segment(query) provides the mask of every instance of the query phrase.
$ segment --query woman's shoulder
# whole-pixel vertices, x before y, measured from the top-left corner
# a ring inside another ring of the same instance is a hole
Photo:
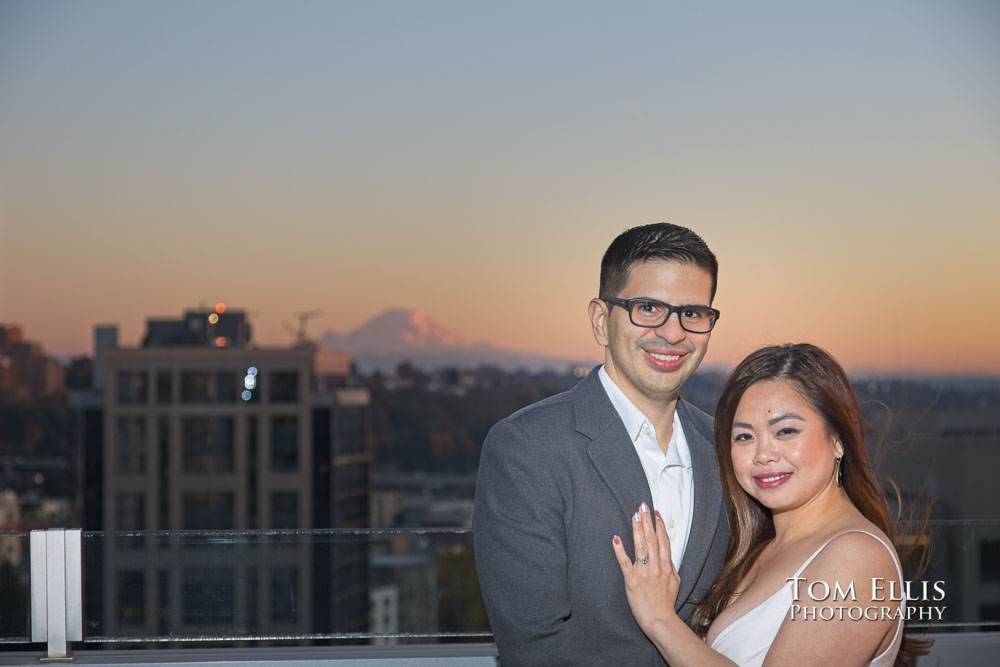
[[[792,605],[769,651],[790,664],[867,664],[876,656],[888,655],[898,638],[900,601],[892,593],[893,588],[899,592],[899,572],[891,545],[884,532],[867,522],[852,522],[847,525],[833,525],[816,539],[820,541],[813,558],[792,585]]]
[[[831,548],[836,552],[862,552],[870,555],[895,553],[895,549],[890,539],[883,531],[870,521],[862,518],[833,527],[829,532],[824,549]]]
[[[846,580],[870,582],[871,579],[886,578],[896,579],[898,574],[898,557],[890,539],[879,528],[867,521],[855,522],[848,526],[831,531],[804,570],[802,575],[810,580],[826,578],[842,582]]]

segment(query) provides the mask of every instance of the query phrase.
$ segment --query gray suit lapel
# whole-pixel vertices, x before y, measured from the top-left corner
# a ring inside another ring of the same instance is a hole
[[[592,439],[586,451],[593,465],[620,505],[623,519],[635,512],[642,501],[652,505],[651,493],[641,464],[622,421],[603,388],[595,368],[572,392],[578,432]],[[685,401],[679,400],[677,406],[692,457],[694,489],[694,504],[691,529],[679,573],[680,585],[676,606],[680,608],[690,595],[706,563],[721,514],[722,494],[715,458],[712,432],[708,422],[693,413]],[[632,554],[631,531],[621,535]]]
[[[692,459],[694,490],[694,504],[691,529],[679,573],[680,585],[678,596],[678,605],[687,599],[705,566],[721,514],[722,494],[713,443],[714,436],[704,419],[694,415],[686,402],[679,399],[677,409],[684,428]]]
[[[600,382],[596,368],[572,391],[578,432],[592,439],[586,450],[589,458],[602,479],[612,492],[621,507],[623,519],[637,510],[640,503],[645,501],[651,506],[651,494],[640,462],[623,423]],[[631,542],[631,533],[621,537]]]

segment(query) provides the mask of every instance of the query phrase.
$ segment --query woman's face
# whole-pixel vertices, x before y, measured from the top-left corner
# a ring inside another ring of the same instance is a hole
[[[785,380],[767,380],[753,384],[745,391],[736,410],[731,435],[731,455],[734,472],[741,487],[762,504],[775,512],[798,508],[837,485],[834,478],[835,458],[843,453],[842,444],[829,433],[824,419],[800,394],[795,384]]]

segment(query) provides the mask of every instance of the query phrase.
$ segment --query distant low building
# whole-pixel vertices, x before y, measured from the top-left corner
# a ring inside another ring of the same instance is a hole
[[[372,558],[372,581],[376,590],[393,589],[396,595],[395,618],[387,619],[389,628],[394,622],[399,633],[425,634],[438,632],[438,597],[436,556],[433,550],[426,550],[400,554],[390,553],[375,554]]]
[[[16,325],[0,325],[0,400],[36,400],[51,394],[65,390],[65,369],[62,364],[44,354],[41,344],[24,339],[22,328]]]
[[[470,527],[475,494],[476,474],[461,474],[414,472],[377,472],[373,476],[372,513],[373,527],[403,527],[410,528],[433,527]]]
[[[369,628],[371,633],[378,635],[394,635],[399,633],[399,588],[391,583],[386,585],[373,587],[370,591],[369,597],[370,603],[370,621]],[[398,642],[394,637],[376,638],[373,643],[378,645],[385,644],[394,644]]]

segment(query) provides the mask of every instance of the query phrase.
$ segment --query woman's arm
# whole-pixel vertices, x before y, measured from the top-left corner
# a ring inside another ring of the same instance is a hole
[[[613,540],[613,548],[622,570],[628,602],[638,624],[667,662],[676,667],[711,666],[731,666],[735,664],[706,645],[677,615],[674,608],[679,587],[679,577],[671,562],[669,543],[664,522],[657,511],[655,527],[647,505],[643,503],[633,517],[632,528],[637,560],[633,562],[626,553],[620,537],[616,535]]]

